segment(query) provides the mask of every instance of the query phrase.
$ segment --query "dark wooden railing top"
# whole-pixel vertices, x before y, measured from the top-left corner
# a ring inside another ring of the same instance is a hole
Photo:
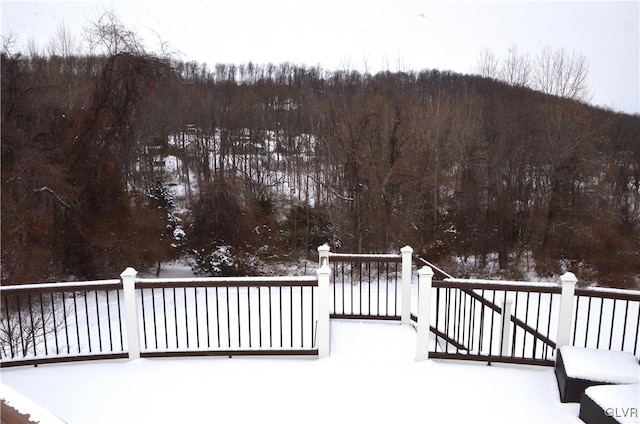
[[[345,254],[329,252],[330,261],[332,260],[338,262],[402,262],[402,256],[398,254]]]
[[[279,276],[275,277],[205,277],[183,278],[136,278],[136,288],[146,289],[151,288],[181,288],[185,287],[189,288],[198,287],[302,287],[308,287],[317,286],[318,282],[317,276],[308,276],[288,277]]]
[[[64,282],[50,283],[28,284],[20,285],[0,286],[0,293],[5,294],[53,293],[78,291],[115,290],[124,288],[120,279],[111,279],[109,280],[101,280],[81,282]]]
[[[432,284],[435,287],[469,289],[477,289],[507,291],[516,291],[533,292],[561,294],[561,286],[557,283],[510,281],[484,280],[478,279],[465,279],[447,278],[442,280],[434,280]]]
[[[575,288],[575,295],[578,296],[594,297],[608,299],[625,300],[636,301],[640,301],[640,291],[634,290],[620,289],[596,287],[592,287],[588,288]]]

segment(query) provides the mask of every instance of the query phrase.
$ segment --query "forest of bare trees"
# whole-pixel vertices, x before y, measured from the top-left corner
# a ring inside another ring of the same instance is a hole
[[[265,260],[296,255],[327,241],[337,250],[353,252],[388,252],[408,244],[429,260],[443,262],[472,257],[481,264],[495,257],[502,275],[521,278],[524,257],[541,277],[571,269],[583,280],[621,287],[636,287],[640,273],[640,117],[589,107],[583,58],[566,52],[546,50],[531,59],[512,49],[503,60],[488,52],[480,60],[478,76],[431,70],[369,74],[350,70],[333,71],[291,64],[203,64],[147,53],[130,34],[108,19],[92,26],[92,51],[78,53],[64,27],[47,52],[19,52],[6,42],[2,54],[2,284],[117,275],[125,266],[150,267],[180,255],[195,255],[200,262],[222,246],[232,249],[242,267],[235,272],[252,272],[248,256]],[[171,182],[183,189],[184,199],[173,199],[167,190]],[[163,162],[172,157],[177,165],[170,176]],[[185,234],[177,244],[175,234],[183,229]]]

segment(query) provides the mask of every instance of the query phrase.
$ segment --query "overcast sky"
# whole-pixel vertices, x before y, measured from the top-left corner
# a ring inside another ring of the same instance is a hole
[[[145,41],[147,48],[155,49],[159,36],[182,54],[182,59],[209,63],[279,63],[287,61],[298,64],[318,65],[327,70],[348,68],[375,72],[382,69],[397,70],[439,69],[473,74],[482,52],[489,49],[499,56],[506,56],[509,46],[516,46],[521,53],[535,56],[545,47],[575,51],[585,56],[589,66],[589,80],[594,104],[630,113],[640,113],[640,1],[582,1],[578,2],[506,1],[497,2],[475,1],[462,2],[415,0],[290,0],[280,1],[258,0],[104,1],[2,1],[2,33],[5,37],[10,32],[16,36],[18,49],[31,38],[44,48],[62,22],[80,38],[83,25],[98,18],[104,10],[114,10],[125,25],[136,31]]]

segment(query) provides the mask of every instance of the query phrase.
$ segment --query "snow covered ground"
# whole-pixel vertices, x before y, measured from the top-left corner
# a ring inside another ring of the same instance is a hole
[[[415,329],[401,324],[332,320],[331,357],[320,360],[305,358],[188,358],[120,360],[2,369],[0,375],[4,384],[30,398],[69,423],[151,423],[206,422],[244,423],[248,422],[307,423],[343,422],[388,423],[446,422],[455,423],[581,423],[578,417],[579,404],[561,404],[553,370],[549,367],[521,366],[450,361],[415,361]]]

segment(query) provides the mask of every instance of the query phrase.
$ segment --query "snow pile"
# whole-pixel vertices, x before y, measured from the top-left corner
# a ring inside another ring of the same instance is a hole
[[[591,386],[585,390],[585,394],[597,404],[609,416],[615,417],[618,422],[623,423],[636,424],[640,422],[639,418],[640,400],[640,384],[623,384],[621,385],[605,385]]]
[[[568,377],[573,378],[608,383],[626,383],[631,384],[640,382],[640,365],[637,359],[633,354],[626,352],[574,347],[572,346],[562,346],[560,349],[566,373]]]

